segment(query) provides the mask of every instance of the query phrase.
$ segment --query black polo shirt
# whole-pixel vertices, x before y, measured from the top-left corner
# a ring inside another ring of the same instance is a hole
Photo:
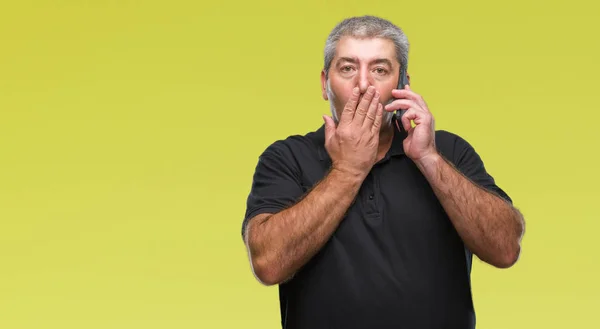
[[[404,154],[402,142],[406,135],[396,129],[391,147],[384,158],[375,165],[364,181],[353,204],[329,241],[291,280],[279,286],[279,292],[282,327],[290,329],[352,328],[455,328],[466,329],[475,327],[475,314],[471,295],[470,278],[472,255],[464,245],[426,179],[412,160]],[[305,135],[296,135],[274,142],[259,157],[243,223],[243,231],[249,219],[261,213],[275,213],[292,205],[327,174],[331,161],[324,146],[324,126]],[[439,152],[474,182],[512,202],[508,195],[496,185],[493,177],[488,174],[481,159],[469,143],[459,136],[446,131],[437,131],[435,138]]]

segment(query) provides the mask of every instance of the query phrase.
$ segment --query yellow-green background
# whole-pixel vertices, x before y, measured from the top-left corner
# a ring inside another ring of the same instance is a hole
[[[329,105],[321,99],[319,79],[325,38],[336,23],[350,15],[376,14],[391,19],[405,30],[411,43],[410,62],[413,89],[424,96],[436,118],[438,127],[461,135],[475,146],[492,174],[526,216],[527,229],[520,261],[510,270],[498,270],[477,261],[471,277],[479,328],[600,328],[600,277],[598,144],[599,8],[593,1],[363,1],[174,1],[4,1],[0,7],[0,329],[77,328],[279,328],[278,288],[262,286],[252,277],[239,231],[257,157],[272,141],[318,128]]]

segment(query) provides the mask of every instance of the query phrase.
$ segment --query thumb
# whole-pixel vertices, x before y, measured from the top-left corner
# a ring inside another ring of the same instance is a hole
[[[323,114],[323,118],[325,123],[325,139],[327,140],[332,136],[336,129],[335,124],[332,118],[328,116],[324,115]]]

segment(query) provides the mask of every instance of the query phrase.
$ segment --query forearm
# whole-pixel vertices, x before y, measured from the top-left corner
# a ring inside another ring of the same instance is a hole
[[[513,207],[506,201],[476,185],[458,171],[439,154],[415,162],[429,182],[461,238],[467,247],[482,260],[497,267],[510,267],[517,259],[520,252],[520,244],[524,229],[524,223],[520,212]]]
[[[248,231],[248,244],[253,265],[256,273],[264,283],[271,284],[278,283],[288,278],[313,257],[332,235],[357,194],[362,182],[362,177],[350,176],[334,169],[320,182],[300,201],[295,205],[278,213],[252,223]]]

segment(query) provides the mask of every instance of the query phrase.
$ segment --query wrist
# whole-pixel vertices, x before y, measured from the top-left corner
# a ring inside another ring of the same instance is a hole
[[[365,178],[367,174],[361,171],[343,167],[339,166],[332,165],[330,172],[335,178],[344,181],[342,182],[356,183],[360,184]]]
[[[419,169],[423,172],[428,171],[429,168],[436,168],[443,159],[440,153],[436,151],[430,153],[424,156],[414,160],[415,163]]]

